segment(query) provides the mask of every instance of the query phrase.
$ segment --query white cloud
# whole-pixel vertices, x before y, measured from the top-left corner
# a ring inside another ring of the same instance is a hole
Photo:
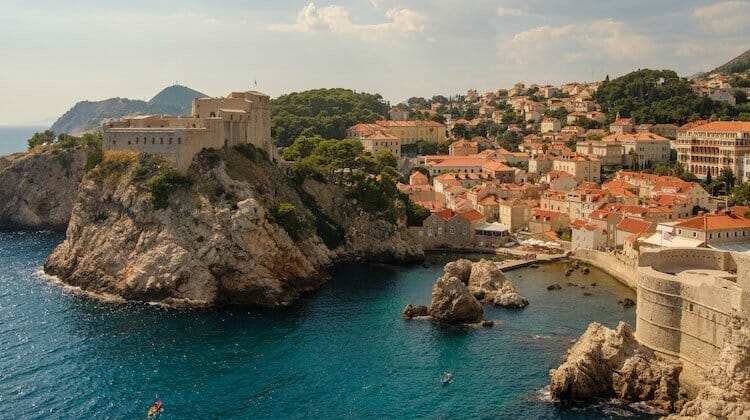
[[[697,22],[699,27],[707,33],[719,35],[727,35],[748,32],[748,21],[750,21],[750,3],[742,1],[727,1],[713,4],[708,6],[698,7],[693,10],[692,16]]]
[[[592,22],[573,25],[555,26],[541,26],[525,30],[517,33],[511,37],[502,39],[499,45],[502,53],[520,64],[545,63],[558,61],[573,62],[584,59],[609,60],[641,60],[652,55],[656,48],[647,37],[633,32],[625,24],[609,19],[604,19]]]
[[[508,8],[500,6],[496,8],[496,15],[499,16],[522,16],[528,14],[522,10],[513,8]]]
[[[341,6],[334,5],[318,8],[311,2],[300,10],[295,23],[289,24],[273,24],[266,26],[270,31],[309,33],[331,33],[339,35],[351,35],[367,41],[379,41],[385,38],[397,36],[401,37],[424,32],[424,15],[407,8],[393,8],[385,11],[386,22],[373,24],[356,24],[351,19],[348,10]]]

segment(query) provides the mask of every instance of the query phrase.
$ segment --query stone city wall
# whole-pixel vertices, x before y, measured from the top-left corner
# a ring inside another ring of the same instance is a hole
[[[735,272],[737,266],[730,253],[704,249],[675,249],[656,252],[645,252],[641,254],[637,294],[636,335],[641,343],[660,353],[681,359],[684,370],[681,378],[688,387],[695,385],[703,370],[715,361],[721,351],[733,310],[739,309],[741,292],[735,277],[729,273]],[[688,269],[715,270],[715,273],[705,274],[705,280],[701,274],[670,274]]]

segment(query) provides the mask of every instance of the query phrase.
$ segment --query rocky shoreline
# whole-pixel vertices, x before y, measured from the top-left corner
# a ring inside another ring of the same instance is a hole
[[[737,419],[750,417],[750,325],[746,319],[735,316],[726,339],[724,349],[719,359],[704,372],[704,379],[698,394],[693,400],[688,401],[686,392],[680,387],[679,378],[682,367],[680,363],[658,355],[637,341],[630,326],[622,322],[613,330],[596,323],[591,324],[569,351],[563,363],[556,369],[550,370],[550,390],[553,397],[561,401],[590,401],[603,398],[615,398],[629,402],[643,402],[673,419],[694,418],[708,418]]]

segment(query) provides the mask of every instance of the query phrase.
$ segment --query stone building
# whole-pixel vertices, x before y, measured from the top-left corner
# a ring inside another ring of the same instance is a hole
[[[184,171],[188,168],[194,156],[205,148],[218,148],[248,143],[268,152],[271,157],[276,155],[271,139],[271,124],[269,95],[258,92],[232,92],[225,98],[194,98],[191,116],[187,117],[150,115],[127,118],[103,124],[103,151],[126,150],[149,153],[163,156],[178,169]]]
[[[744,157],[750,153],[750,122],[728,121],[718,121],[682,129],[677,132],[677,160],[682,163],[685,169],[700,178],[706,179],[708,172],[715,178],[720,174],[722,168],[729,167],[739,179],[744,179]]]

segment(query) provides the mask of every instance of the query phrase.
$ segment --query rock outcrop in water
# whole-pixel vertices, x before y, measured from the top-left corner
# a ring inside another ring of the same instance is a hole
[[[289,304],[303,292],[318,288],[326,279],[325,267],[340,259],[365,259],[371,255],[355,255],[347,236],[343,244],[327,246],[319,236],[310,214],[320,210],[307,207],[293,186],[275,166],[259,154],[228,149],[220,151],[204,151],[192,164],[188,181],[174,174],[159,157],[113,152],[82,181],[64,242],[56,248],[45,264],[45,271],[89,292],[113,294],[131,300],[160,302],[180,306],[207,306],[219,304],[255,304],[270,307]],[[402,243],[414,241],[404,236],[406,230],[391,226],[390,237],[381,239],[380,248],[391,257],[395,255],[417,259],[423,255],[420,248],[411,248],[409,254],[403,253]],[[353,226],[367,228],[367,217],[350,217],[340,228],[345,231]],[[326,214],[318,213],[317,221]],[[293,209],[283,213],[280,208]]]
[[[631,402],[644,402],[667,412],[672,412],[680,409],[684,400],[684,393],[680,390],[678,378],[682,369],[681,365],[665,360],[637,341],[628,325],[621,321],[615,331],[593,322],[569,351],[565,361],[557,368],[550,371],[551,381],[550,389],[553,396],[562,400],[585,400],[614,397]]]
[[[704,379],[697,397],[685,404],[679,415],[670,416],[670,419],[695,418],[742,419],[750,418],[750,325],[747,320],[735,316],[727,331],[724,348],[717,361],[704,372]]]
[[[440,322],[450,324],[475,324],[482,321],[483,313],[481,302],[512,308],[520,308],[528,305],[528,301],[518,294],[514,286],[504,275],[495,263],[483,259],[476,264],[466,259],[460,259],[455,261],[447,263],[444,268],[444,273],[433,286],[431,303],[428,309],[429,316]],[[416,307],[408,304],[403,313],[404,317],[410,319],[421,315],[422,306]]]
[[[520,295],[513,284],[508,280],[500,268],[493,262],[482,259],[481,261],[472,264],[469,277],[467,282],[469,290],[477,296],[484,302],[498,306],[512,308],[523,308],[529,304],[528,300]]]
[[[83,176],[87,156],[95,151],[94,147],[79,146],[68,148],[49,146],[39,146],[31,151],[0,157],[0,228],[65,230],[68,224],[80,181]]]
[[[481,304],[473,295],[462,281],[458,278],[447,273],[438,279],[432,289],[432,297],[428,312],[430,316],[439,321],[449,324],[474,324],[482,321],[483,317],[483,310]]]

